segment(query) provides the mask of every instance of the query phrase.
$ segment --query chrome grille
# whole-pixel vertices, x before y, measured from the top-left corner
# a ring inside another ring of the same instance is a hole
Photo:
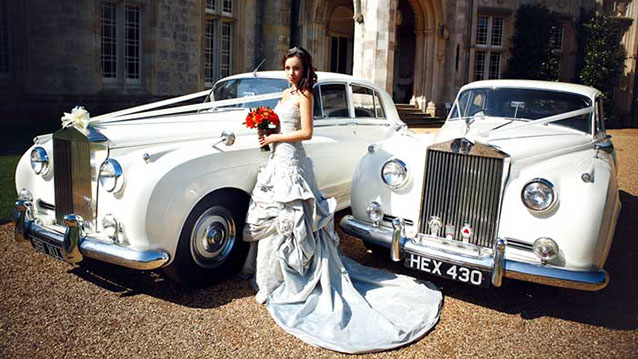
[[[444,236],[446,224],[454,225],[454,239],[461,240],[461,228],[468,223],[474,232],[469,242],[479,246],[491,248],[497,235],[499,211],[502,189],[502,183],[505,159],[507,155],[491,147],[480,144],[473,145],[463,138],[429,146],[426,158],[426,171],[421,222],[421,233],[429,233],[428,222],[432,216],[438,216],[443,226],[439,235]]]
[[[95,215],[92,204],[93,200],[92,195],[89,140],[87,136],[72,128],[65,128],[54,133],[53,138],[54,185],[55,191],[55,212],[57,224],[63,224],[64,216],[70,214],[76,214],[82,216],[85,221],[93,221]]]

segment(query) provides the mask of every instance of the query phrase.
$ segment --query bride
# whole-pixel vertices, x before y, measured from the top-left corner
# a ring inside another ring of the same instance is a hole
[[[259,145],[273,144],[273,151],[268,161],[260,168],[247,215],[243,239],[253,242],[243,273],[254,271],[258,290],[256,301],[265,304],[275,322],[285,330],[310,344],[346,353],[358,353],[384,350],[404,345],[420,338],[428,332],[438,321],[442,299],[440,291],[431,284],[416,281],[412,278],[360,265],[342,254],[338,247],[339,238],[335,231],[333,219],[335,200],[323,198],[316,184],[311,161],[306,156],[302,141],[311,139],[313,134],[313,87],[316,77],[310,54],[304,48],[296,47],[287,51],[281,62],[290,85],[274,110],[280,118],[280,133],[259,137]]]

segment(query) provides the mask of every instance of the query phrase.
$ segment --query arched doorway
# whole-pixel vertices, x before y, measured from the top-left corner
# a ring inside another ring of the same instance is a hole
[[[330,71],[347,74],[352,74],[354,34],[353,9],[352,2],[336,6],[332,11],[329,18],[327,29],[327,33],[329,37],[330,55]]]
[[[409,103],[414,94],[414,75],[416,48],[416,37],[415,33],[416,27],[414,10],[407,0],[400,0],[397,7],[395,25],[396,23],[396,29],[393,78],[393,99],[395,103]]]
[[[321,71],[334,71],[352,74],[353,62],[353,53],[355,33],[355,27],[353,17],[354,10],[353,0],[299,0],[299,17],[297,21],[300,25],[299,43],[312,53],[315,63],[315,67]]]

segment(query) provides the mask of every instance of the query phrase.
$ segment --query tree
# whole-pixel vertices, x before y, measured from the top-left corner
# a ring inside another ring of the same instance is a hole
[[[551,34],[551,30],[555,24],[555,20],[553,14],[544,6],[527,4],[519,7],[516,14],[514,34],[512,41],[511,56],[508,61],[506,70],[503,75],[504,78],[545,80],[556,81],[558,78],[558,60],[554,55],[550,45]]]
[[[611,17],[599,15],[592,11],[581,11],[578,29],[578,57],[581,61],[577,64],[578,82],[596,88],[603,93],[603,105],[610,120],[613,116],[613,90],[617,85],[624,67],[625,51],[620,45],[619,25],[615,19]]]

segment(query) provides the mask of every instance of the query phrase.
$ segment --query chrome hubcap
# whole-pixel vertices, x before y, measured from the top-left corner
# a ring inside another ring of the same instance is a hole
[[[223,243],[226,236],[226,232],[224,227],[219,223],[214,223],[209,225],[206,231],[206,236],[203,240],[203,248],[208,252],[216,252]]]
[[[191,236],[191,249],[192,257],[198,265],[208,268],[216,267],[226,259],[232,250],[236,237],[236,233],[235,224],[231,214],[224,207],[214,207],[207,210],[199,217],[194,226]]]

